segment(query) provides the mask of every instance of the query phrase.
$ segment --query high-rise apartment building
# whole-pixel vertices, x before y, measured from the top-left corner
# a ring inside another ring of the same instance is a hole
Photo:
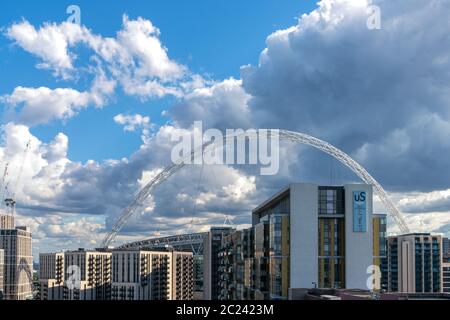
[[[253,280],[254,298],[257,300],[264,300],[269,299],[269,246],[270,226],[268,221],[262,221],[254,224],[254,252],[253,267],[254,273]]]
[[[436,292],[441,292],[442,288],[442,247],[441,236],[437,235],[431,235],[428,233],[413,233],[397,236],[388,237],[388,267],[389,277],[388,281],[389,285],[388,290],[392,292],[425,293]]]
[[[114,300],[193,300],[194,285],[193,281],[194,277],[194,264],[192,252],[162,251],[132,250],[119,250],[113,251],[112,280],[112,293],[111,298]]]
[[[79,249],[75,251],[68,251],[64,253],[40,253],[40,273],[38,299],[47,300],[161,300],[192,300],[194,291],[194,265],[192,252],[164,251],[151,251],[127,249],[119,250],[102,249],[90,250]]]
[[[387,244],[387,215],[383,214],[373,214],[373,253],[374,265],[379,267],[381,273],[380,286],[381,290],[388,290],[388,283]]]
[[[342,186],[320,186],[316,184],[293,183],[252,211],[252,219],[255,230],[255,298],[288,299],[289,288],[309,288],[313,287],[367,289],[367,268],[373,264],[372,186],[364,184],[350,184]]]
[[[38,294],[37,298],[43,300],[63,300],[65,287],[64,286],[64,255],[63,251],[58,253],[40,253],[39,258],[40,267],[39,274],[39,287]]]
[[[14,216],[9,214],[2,214],[0,211],[0,229],[14,229],[15,227]]]
[[[222,238],[222,244],[219,253],[219,299],[224,300],[249,300],[254,299],[254,291],[252,287],[253,279],[254,235],[253,228],[237,231],[227,235]]]
[[[1,225],[0,232],[0,249],[3,249],[4,259],[4,270],[3,274],[4,290],[4,298],[8,300],[20,300],[31,299],[33,294],[32,289],[32,271],[33,267],[32,246],[32,236],[29,227],[15,227],[14,222],[14,216],[0,213],[0,221]]]
[[[187,252],[171,251],[172,263],[171,274],[172,280],[171,282],[172,286],[170,292],[170,300],[192,300],[194,296],[194,260],[192,252]]]
[[[0,249],[0,300],[3,300],[4,296],[4,250],[2,249]]]
[[[64,253],[64,279],[66,284],[64,292],[64,300],[109,300],[111,296],[111,263],[112,253],[107,250],[94,250],[90,251],[82,249],[74,251],[68,251]],[[72,283],[78,283],[74,286],[69,285]]]
[[[450,262],[443,262],[442,265],[442,292],[446,293],[450,293]]]
[[[448,262],[450,262],[450,239],[448,238],[442,238],[442,251],[443,261]]]
[[[203,270],[204,279],[203,288],[203,300],[217,300],[219,297],[220,284],[219,283],[219,275],[218,271],[220,262],[219,258],[219,254],[222,243],[222,238],[227,235],[231,234],[235,229],[228,227],[213,227],[204,239],[203,246],[203,261],[204,265]]]

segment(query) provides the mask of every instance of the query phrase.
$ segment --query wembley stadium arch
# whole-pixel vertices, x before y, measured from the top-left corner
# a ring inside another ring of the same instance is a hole
[[[329,143],[304,133],[285,130],[272,129],[267,131],[274,131],[278,134],[280,141],[286,141],[311,146],[331,156],[354,172],[362,181],[373,186],[375,193],[381,201],[389,214],[393,219],[402,233],[409,233],[409,229],[402,216],[389,197],[381,185],[358,163],[347,154]],[[199,153],[203,155],[206,151],[210,152],[220,146],[213,141],[209,141],[199,148],[194,151],[183,159],[171,164],[165,168],[143,187],[132,202],[124,209],[114,224],[111,231],[106,235],[102,242],[103,248],[111,245],[117,235],[126,223],[130,217],[136,213],[157,186],[161,184],[189,163],[191,158]],[[224,140],[230,137],[227,135]]]

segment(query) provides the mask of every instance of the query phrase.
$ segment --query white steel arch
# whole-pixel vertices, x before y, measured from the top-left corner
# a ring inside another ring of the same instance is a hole
[[[286,130],[268,129],[268,132],[278,132],[281,141],[289,141],[308,145],[330,155],[350,169],[361,179],[366,183],[372,185],[383,204],[398,226],[402,233],[409,233],[409,229],[401,214],[392,202],[383,188],[363,167],[343,151],[324,141],[306,134]],[[170,165],[164,169],[157,175],[138,193],[136,197],[123,211],[113,226],[111,231],[104,237],[102,244],[103,247],[109,246],[130,217],[143,205],[144,201],[148,198],[155,187],[162,183],[175,173],[186,165],[187,160],[196,155],[205,153],[205,151],[218,148],[219,146],[213,142],[207,142],[201,147],[193,151],[190,155],[179,161]],[[228,138],[233,137],[237,138],[244,133],[224,137],[223,146]]]

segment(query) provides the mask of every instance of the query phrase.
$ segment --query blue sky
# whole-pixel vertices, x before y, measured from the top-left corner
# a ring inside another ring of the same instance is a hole
[[[0,25],[5,28],[24,19],[37,27],[46,22],[54,22],[59,23],[67,19],[66,8],[73,3],[81,7],[81,19],[83,24],[95,33],[105,36],[114,37],[121,27],[123,14],[127,14],[132,19],[140,16],[149,20],[161,30],[161,43],[168,48],[170,58],[188,67],[191,71],[212,79],[219,80],[231,77],[239,78],[241,65],[258,63],[259,54],[265,46],[266,36],[277,30],[286,28],[296,23],[296,19],[302,13],[311,11],[316,6],[314,1],[278,1],[272,0],[222,1],[201,0],[195,1],[78,1],[2,1],[0,5],[1,12]],[[120,113],[139,113],[150,117],[152,122],[158,125],[171,120],[161,116],[161,112],[169,108],[174,102],[174,98],[152,99],[145,101],[124,95],[119,90],[113,99],[103,109],[89,108],[84,110],[76,117],[63,122],[55,121],[32,128],[31,132],[43,141],[49,141],[59,132],[63,132],[70,137],[69,158],[75,161],[98,160],[126,157],[138,148],[141,142],[139,133],[124,133],[121,127],[113,122],[113,117]],[[81,79],[75,84],[71,81],[55,80],[50,71],[35,69],[38,59],[11,43],[5,36],[0,36],[0,95],[11,93],[16,86],[35,87],[46,86],[50,88],[59,87],[69,87],[81,90],[87,86],[88,79]],[[87,59],[80,50],[76,54]]]

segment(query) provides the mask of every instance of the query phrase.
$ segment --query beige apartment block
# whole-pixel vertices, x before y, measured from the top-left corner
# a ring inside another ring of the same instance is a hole
[[[9,228],[7,229],[0,229],[0,249],[4,249],[4,270],[3,274],[4,290],[4,299],[9,300],[23,300],[32,298],[32,265],[33,261],[32,252],[32,236],[28,227],[15,227],[10,225],[11,219],[5,218],[4,215],[1,215],[3,223]]]
[[[40,253],[39,258],[40,265],[39,278],[39,282],[38,299],[45,300],[63,300],[64,296],[64,253],[60,252],[61,253]]]
[[[0,211],[0,229],[14,229],[15,227],[14,216],[9,214],[2,214]]]
[[[194,260],[192,252],[178,252],[174,251],[172,254],[172,283],[173,285],[171,295],[171,300],[192,300],[194,292]]]
[[[193,300],[193,256],[192,252],[161,251],[133,250],[117,250],[113,251],[112,280],[112,291],[111,298],[114,300]]]
[[[388,237],[388,259],[389,291],[394,292],[419,293],[437,293],[442,292],[442,237],[439,235],[432,235],[428,233],[414,233],[403,235]]]
[[[68,251],[64,253],[64,277],[65,283],[63,300],[109,300],[111,291],[111,261],[112,253],[106,250],[102,251],[87,251],[83,249],[73,251]],[[68,286],[74,278],[80,281],[73,287]]]

